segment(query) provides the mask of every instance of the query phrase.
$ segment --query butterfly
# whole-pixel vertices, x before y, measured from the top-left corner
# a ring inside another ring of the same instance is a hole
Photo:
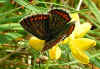
[[[74,29],[75,25],[74,23],[70,23],[71,19],[71,18],[68,12],[65,11],[61,9],[53,9],[47,12],[49,13],[46,14],[38,14],[29,16],[21,20],[20,23],[23,28],[30,33],[35,36],[42,40],[45,40],[46,41],[45,44],[44,48],[41,50],[44,51],[48,49],[51,48],[55,45],[60,41],[64,38],[62,37],[67,37],[71,34]]]

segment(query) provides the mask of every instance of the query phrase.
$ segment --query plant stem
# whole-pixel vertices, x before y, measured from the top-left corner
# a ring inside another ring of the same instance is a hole
[[[84,0],[80,0],[78,5],[76,9],[77,10],[79,11],[81,5],[83,1]]]

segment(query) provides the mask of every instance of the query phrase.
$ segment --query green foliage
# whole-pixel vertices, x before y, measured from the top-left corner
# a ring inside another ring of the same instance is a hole
[[[66,0],[63,2],[63,0],[48,0],[50,1],[44,0],[38,0],[31,2],[33,3],[28,2],[31,0],[0,0],[0,69],[14,69],[18,68],[25,69],[29,67],[31,69],[40,69],[38,68],[45,69],[49,69],[47,68],[54,69],[64,69],[64,66],[66,66],[65,68],[73,69],[78,68],[85,69],[86,67],[86,66],[82,64],[83,65],[78,64],[78,63],[72,56],[70,50],[66,45],[64,46],[60,46],[62,50],[62,55],[60,60],[55,60],[53,61],[49,59],[50,60],[46,63],[48,64],[40,64],[40,65],[36,63],[37,58],[38,58],[43,55],[39,52],[36,51],[30,47],[29,46],[27,40],[29,40],[30,34],[29,36],[21,26],[19,23],[20,19],[21,19],[26,16],[31,14],[46,13],[50,8],[51,10],[52,6],[57,8],[62,7],[66,9],[66,8],[70,10],[70,12],[73,12],[80,13],[81,16],[84,16],[79,20],[82,20],[82,22],[86,22],[87,21],[94,25],[96,28],[96,29],[89,31],[89,33],[85,36],[92,39],[93,39],[97,41],[96,50],[96,52],[91,53],[91,51],[87,51],[92,55],[89,55],[91,63],[95,65],[100,68],[100,57],[97,56],[100,56],[99,52],[100,50],[98,49],[97,48],[100,48],[100,13],[99,9],[96,7],[95,3],[94,3],[90,0],[82,0],[85,2],[83,2],[86,6],[86,8],[82,7],[82,9],[78,11],[74,9],[76,9],[77,8],[79,0],[75,0],[74,3],[75,4],[71,4],[70,0],[68,1]],[[32,64],[30,65],[28,65],[28,56],[31,56],[32,61],[31,59]],[[23,47],[22,48],[21,50],[17,50],[17,54],[15,50],[19,48],[19,47]],[[45,54],[48,56],[49,56],[47,51]],[[1,60],[3,60],[5,61],[1,63]],[[9,57],[9,55],[11,52],[12,54]],[[95,54],[99,54],[99,55],[94,56]],[[75,6],[74,8],[71,6]],[[12,60],[10,59],[13,58]],[[90,68],[89,66],[88,69]],[[74,0],[71,0],[72,1]],[[23,7],[25,8],[22,8]]]
[[[98,18],[100,18],[99,14],[100,16],[100,14],[99,10],[96,6],[91,0],[86,0],[88,1],[84,0],[85,4],[87,5],[89,9],[94,15],[95,16],[98,23],[99,25],[100,23],[100,19]]]
[[[90,59],[91,63],[94,64],[100,68],[100,58],[94,57]]]

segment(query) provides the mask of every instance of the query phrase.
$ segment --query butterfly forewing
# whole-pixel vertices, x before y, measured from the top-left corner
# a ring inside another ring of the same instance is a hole
[[[67,12],[60,9],[54,9],[50,11],[49,12],[50,18],[49,29],[53,38],[55,38],[55,36],[60,35],[58,34],[62,32],[66,29],[64,28],[65,26],[71,19],[68,13]]]
[[[20,23],[24,29],[33,35],[41,39],[46,40],[47,39],[46,36],[48,36],[47,33],[46,28],[47,30],[47,26],[46,25],[48,24],[49,20],[49,16],[47,15],[41,14],[37,14],[39,15],[34,15],[24,18]]]

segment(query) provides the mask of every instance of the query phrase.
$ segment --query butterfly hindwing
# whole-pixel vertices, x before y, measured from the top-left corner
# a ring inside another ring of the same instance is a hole
[[[64,38],[69,36],[71,34],[75,27],[75,24],[74,23],[70,23],[66,25],[66,30],[65,30],[60,33],[59,33],[58,37],[56,37],[57,35],[55,37],[55,38],[47,42],[42,50],[43,51],[47,50],[47,49],[51,48],[55,45],[62,40],[64,40]]]

